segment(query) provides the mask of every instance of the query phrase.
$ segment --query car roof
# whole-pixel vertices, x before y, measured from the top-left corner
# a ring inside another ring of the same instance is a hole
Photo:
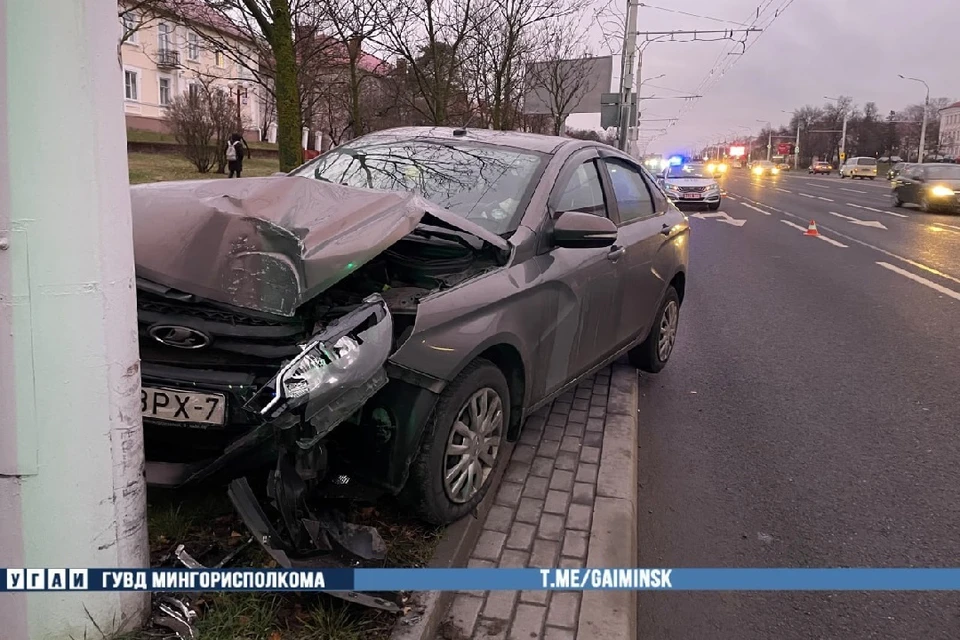
[[[384,142],[400,140],[416,139],[449,142],[471,142],[509,147],[553,155],[563,147],[596,146],[602,144],[592,141],[583,141],[578,139],[511,131],[503,131],[473,128],[436,127],[422,126],[420,127],[401,127],[378,131],[364,136],[367,141],[382,137]]]

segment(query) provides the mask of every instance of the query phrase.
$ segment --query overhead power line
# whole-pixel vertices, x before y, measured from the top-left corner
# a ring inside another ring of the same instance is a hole
[[[743,23],[707,16],[701,15],[689,12],[652,5],[640,2],[639,7],[644,8],[648,8],[662,11],[716,22],[732,24],[742,26],[747,26]]]

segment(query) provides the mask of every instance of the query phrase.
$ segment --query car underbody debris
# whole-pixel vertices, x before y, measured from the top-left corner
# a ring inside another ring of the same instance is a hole
[[[268,494],[275,510],[281,513],[278,525],[274,526],[245,477],[235,480],[229,485],[228,494],[235,508],[255,538],[269,555],[281,566],[288,568],[351,568],[359,564],[355,557],[367,560],[377,560],[385,557],[386,547],[379,533],[372,527],[347,523],[341,514],[331,509],[314,512],[307,506],[302,485],[295,473],[283,473],[278,470],[273,477],[285,477],[288,481],[278,480],[268,482]],[[326,592],[336,597],[366,606],[397,613],[402,611],[397,594],[388,593],[376,594],[353,592]],[[278,495],[277,487],[283,488]],[[298,504],[299,508],[289,509]]]
[[[162,627],[173,632],[179,640],[197,640],[198,636],[194,625],[197,619],[198,615],[195,609],[185,601],[167,594],[158,594],[154,599],[153,605],[154,611],[152,621],[155,626]]]

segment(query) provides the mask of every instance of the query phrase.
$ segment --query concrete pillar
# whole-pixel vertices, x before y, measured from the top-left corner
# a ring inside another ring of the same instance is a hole
[[[309,133],[310,131],[308,127],[302,127],[302,136],[301,145],[302,149],[307,149],[309,140]]]
[[[323,152],[323,132],[316,132],[314,135],[315,144],[314,148],[318,151]]]
[[[133,255],[122,96],[123,80],[115,53],[120,30],[115,3],[93,0],[60,1],[0,0],[0,566],[39,568],[148,566]],[[93,621],[106,633],[142,623],[149,609],[149,596],[141,593],[51,592],[0,596],[0,635],[6,640],[101,637]]]
[[[275,144],[277,141],[277,125],[275,122],[271,122],[268,126],[267,131],[267,141],[272,144]]]

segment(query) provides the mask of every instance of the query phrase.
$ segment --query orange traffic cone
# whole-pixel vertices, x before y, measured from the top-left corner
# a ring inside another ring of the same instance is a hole
[[[815,221],[811,220],[807,230],[804,234],[806,236],[811,236],[815,237],[819,236],[819,234]]]

